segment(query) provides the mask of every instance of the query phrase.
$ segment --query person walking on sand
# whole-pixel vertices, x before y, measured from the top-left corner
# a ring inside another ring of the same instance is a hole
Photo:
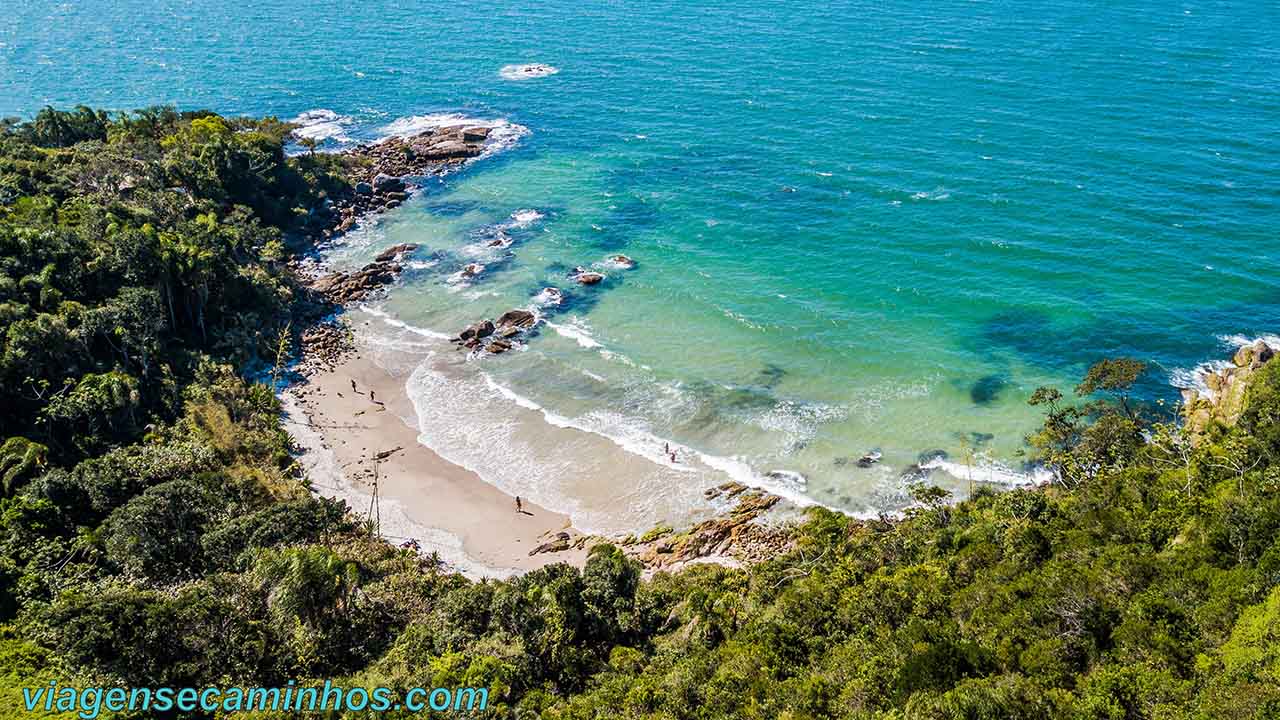
[[[518,494],[515,498],[515,503],[516,509],[519,514],[523,512],[522,500]]]
[[[353,393],[358,392],[357,387],[356,381],[353,379],[350,380],[351,384],[351,388]]]

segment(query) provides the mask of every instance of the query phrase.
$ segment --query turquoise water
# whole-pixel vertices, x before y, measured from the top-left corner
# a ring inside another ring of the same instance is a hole
[[[403,3],[292,3],[264,0],[247,7],[198,0],[189,2],[29,2],[0,16],[0,114],[29,116],[42,105],[80,102],[122,108],[158,103],[288,118],[321,108],[333,112],[330,143],[379,137],[408,117],[447,112],[511,121],[529,130],[516,144],[420,195],[336,252],[335,263],[359,262],[392,240],[422,242],[415,268],[380,310],[417,328],[444,334],[529,300],[547,284],[569,289],[565,271],[624,252],[639,263],[546,314],[551,323],[521,352],[462,366],[456,356],[440,381],[409,383],[424,398],[424,440],[508,487],[526,487],[487,464],[496,437],[482,433],[514,398],[561,426],[598,434],[643,460],[625,473],[626,484],[660,496],[668,483],[697,485],[715,473],[674,481],[655,447],[670,441],[724,468],[851,511],[870,511],[901,500],[899,473],[922,453],[943,449],[954,463],[934,479],[962,490],[970,467],[1019,467],[1022,437],[1037,421],[1025,398],[1039,384],[1070,386],[1095,358],[1126,354],[1154,362],[1144,393],[1172,400],[1190,368],[1225,353],[1233,337],[1275,332],[1280,323],[1280,9],[1275,4],[998,2],[866,3],[477,3],[424,7]],[[591,449],[585,441],[513,465],[537,488],[574,468],[562,458]],[[559,74],[532,80],[505,80],[498,69],[525,61],[551,64]],[[474,408],[437,409],[460,382],[485,396]],[[448,280],[463,262],[485,262],[482,278],[466,286]],[[513,240],[508,256],[482,248],[500,229]],[[846,461],[876,448],[885,461],[868,470]],[[542,216],[515,224],[510,215],[523,209]],[[572,500],[543,488],[548,502]]]

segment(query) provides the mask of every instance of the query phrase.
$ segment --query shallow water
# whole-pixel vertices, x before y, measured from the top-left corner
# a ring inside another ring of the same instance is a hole
[[[424,416],[424,439],[443,454],[603,529],[685,507],[707,483],[734,474],[852,512],[870,512],[902,502],[900,471],[939,450],[949,455],[934,479],[963,492],[969,478],[1017,481],[988,467],[994,462],[1018,470],[1023,437],[1037,422],[1025,399],[1038,384],[1072,385],[1091,360],[1131,354],[1156,364],[1143,393],[1174,400],[1170,379],[1226,352],[1232,336],[1253,336],[1280,328],[1280,258],[1280,24],[1275,7],[1235,3],[1014,3],[1010,2],[717,4],[485,3],[426,9],[384,2],[308,5],[265,0],[245,9],[204,1],[27,3],[0,18],[0,114],[29,115],[46,103],[129,107],[166,102],[227,112],[307,117],[313,132],[335,146],[407,129],[413,117],[455,112],[507,120],[529,130],[509,147],[427,191],[350,240],[333,262],[359,262],[393,242],[421,242],[406,280],[379,309],[401,322],[442,335],[531,300],[546,285],[569,289],[569,268],[596,265],[610,276],[599,288],[575,290],[523,352],[420,372],[410,384],[424,410],[466,388],[471,405]],[[584,506],[580,477],[603,475],[621,492]],[[496,442],[525,447],[523,460],[498,469],[487,456]],[[544,62],[559,73],[522,79],[504,67]],[[468,261],[487,265],[480,279],[467,285],[449,279]],[[662,441],[685,448],[688,468],[661,463]],[[618,252],[638,260],[626,272],[603,263]],[[870,469],[852,461],[874,448],[885,458]],[[500,233],[512,243],[501,253],[486,247]]]

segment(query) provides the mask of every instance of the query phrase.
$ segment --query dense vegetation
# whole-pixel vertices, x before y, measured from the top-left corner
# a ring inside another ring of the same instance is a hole
[[[0,693],[0,711],[20,718],[17,688],[45,683],[147,685],[282,685],[290,679],[392,687],[481,685],[491,688],[489,716],[569,718],[1280,718],[1280,361],[1254,375],[1243,418],[1192,441],[1175,426],[1152,422],[1123,394],[1142,368],[1124,360],[1095,365],[1072,403],[1056,389],[1036,393],[1048,416],[1031,447],[1062,476],[1052,488],[977,494],[957,505],[935,488],[917,487],[919,505],[900,521],[858,521],[816,509],[798,530],[795,550],[745,571],[704,565],[643,580],[639,567],[611,546],[596,547],[582,571],[558,564],[506,582],[471,582],[377,539],[342,508],[311,496],[291,462],[273,393],[243,377],[273,359],[299,293],[285,266],[285,238],[338,180],[338,160],[320,155],[285,158],[281,124],[156,110],[115,117],[83,109],[0,126],[0,440]]]

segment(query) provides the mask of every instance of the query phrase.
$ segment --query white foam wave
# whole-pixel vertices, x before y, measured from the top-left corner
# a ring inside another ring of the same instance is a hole
[[[1213,398],[1215,394],[1207,385],[1206,376],[1235,366],[1232,361],[1220,358],[1201,363],[1193,368],[1176,368],[1169,372],[1169,385],[1179,389],[1190,389],[1205,397]],[[1225,334],[1218,336],[1218,340],[1225,346],[1233,350],[1261,341],[1273,348],[1280,349],[1280,336],[1269,334],[1253,336],[1242,334]]]
[[[1181,368],[1176,368],[1171,371],[1169,377],[1170,386],[1180,389],[1188,389],[1195,390],[1199,395],[1210,396],[1214,394],[1206,382],[1207,375],[1235,366],[1231,361],[1223,360],[1214,360],[1202,363],[1191,369]]]
[[[919,465],[924,469],[938,469],[960,480],[1017,487],[1022,486],[1043,485],[1052,482],[1054,478],[1053,472],[1047,468],[1038,467],[1027,473],[1016,471],[998,462],[983,460],[971,465],[954,462],[940,458]]]
[[[512,213],[507,227],[511,228],[522,229],[526,228],[544,217],[544,214],[534,209],[521,209]]]
[[[292,131],[295,136],[319,141],[332,140],[339,143],[349,143],[352,139],[348,133],[355,121],[351,116],[341,115],[329,109],[314,109],[301,113],[288,122],[298,126]]]
[[[589,349],[598,349],[603,347],[601,343],[594,339],[589,326],[585,320],[575,316],[570,318],[563,324],[547,322],[546,325],[562,336],[576,341],[579,346]]]
[[[499,71],[500,76],[508,80],[523,80],[547,77],[559,73],[559,69],[553,66],[539,63],[529,63],[525,64],[512,64],[502,67]]]
[[[1252,337],[1242,334],[1219,335],[1220,341],[1234,349],[1246,346],[1251,345],[1260,340],[1275,349],[1280,349],[1280,336],[1268,334],[1264,334]]]
[[[387,325],[425,337],[434,339],[449,340],[452,336],[432,330],[415,326],[398,319],[380,308],[363,304],[359,304],[358,309],[377,318]]]
[[[558,288],[550,287],[545,288],[532,298],[533,304],[541,306],[556,306],[561,304],[563,300],[563,293]]]
[[[485,140],[485,151],[478,157],[485,157],[513,146],[523,137],[530,132],[528,128],[501,118],[495,119],[479,119],[456,113],[442,113],[401,117],[384,126],[380,130],[379,142],[394,137],[408,138],[433,130],[444,128],[471,127],[485,127],[489,129],[489,133]]]

